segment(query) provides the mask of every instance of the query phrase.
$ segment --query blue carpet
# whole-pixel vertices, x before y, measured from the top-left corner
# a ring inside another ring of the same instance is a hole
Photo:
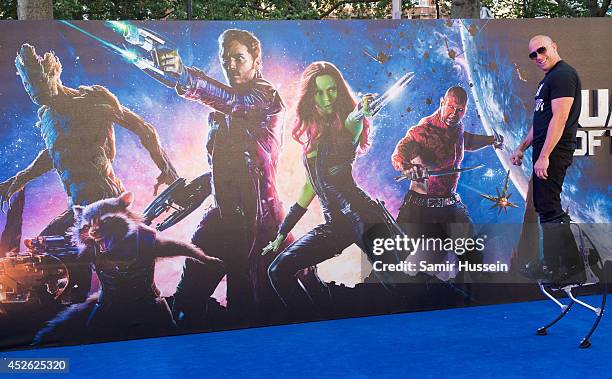
[[[1,357],[70,358],[70,374],[42,375],[48,377],[164,378],[217,377],[330,377],[337,378],[402,377],[409,375],[420,377],[551,377],[560,378],[591,377],[610,377],[610,359],[612,355],[612,325],[606,315],[592,339],[593,347],[579,350],[578,343],[591,326],[595,314],[575,306],[566,317],[551,329],[549,336],[534,336],[534,330],[557,315],[558,309],[550,300],[520,303],[340,320],[262,328],[111,343],[2,353]],[[584,298],[596,304],[599,298],[591,296]]]

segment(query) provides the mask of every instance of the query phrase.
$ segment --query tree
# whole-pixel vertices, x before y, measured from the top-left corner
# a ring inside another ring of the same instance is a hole
[[[17,19],[17,0],[7,0],[3,2],[0,2],[0,19],[7,19],[11,20]]]
[[[468,19],[476,18],[480,18],[480,12],[481,4],[480,0],[453,0],[451,6],[451,18],[470,18]]]
[[[193,0],[193,19],[205,20],[294,19],[361,18],[389,18],[391,13],[391,0],[205,0]],[[19,0],[20,3],[53,3],[53,15],[58,19],[81,19],[104,20],[132,19],[136,20],[159,19],[181,20],[187,17],[185,0]],[[439,6],[451,8],[451,17],[479,18],[480,2],[489,8],[496,17],[505,18],[604,16],[610,8],[611,0],[438,0]],[[17,0],[1,0],[0,5],[0,19],[17,19]],[[402,11],[409,10],[417,0],[402,0]]]
[[[357,18],[389,18],[391,14],[391,0],[313,0],[309,1],[297,0],[215,0],[213,1],[193,1],[192,5],[193,19],[209,20],[292,19]],[[138,0],[134,1],[124,0],[28,0],[32,2],[52,2],[55,19],[78,19],[103,20],[134,19],[138,20],[155,19],[187,19],[185,0]],[[0,3],[0,18],[9,19],[17,18],[15,12],[16,0],[5,0]],[[402,0],[402,9],[405,11],[413,6],[412,0]]]
[[[585,4],[589,12],[590,16],[595,17],[603,17],[610,14],[610,12],[612,9],[611,5],[612,1],[610,0],[603,0],[600,7],[598,4],[599,2],[596,0],[584,0]]]
[[[17,13],[18,19],[23,20],[36,20],[53,19],[53,0],[17,0]]]
[[[484,5],[488,7],[496,17],[503,18],[523,18],[546,17],[604,17],[610,8],[611,0],[523,0],[519,2],[511,0],[482,0]]]

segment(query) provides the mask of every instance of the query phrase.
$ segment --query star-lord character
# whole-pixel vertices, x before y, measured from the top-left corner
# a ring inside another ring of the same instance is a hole
[[[265,322],[275,315],[271,307],[281,305],[267,278],[267,269],[274,255],[261,256],[260,252],[269,240],[274,238],[277,229],[283,218],[282,204],[278,197],[275,180],[277,163],[282,140],[285,106],[278,92],[273,85],[262,77],[262,60],[261,43],[251,32],[232,29],[223,32],[219,38],[219,57],[229,86],[219,82],[196,68],[184,66],[176,50],[157,51],[159,68],[167,74],[179,78],[175,89],[180,96],[207,106],[213,110],[209,115],[209,134],[206,146],[212,174],[214,205],[207,211],[191,241],[209,255],[223,260],[226,266],[222,271],[216,267],[203,265],[193,260],[187,260],[182,277],[175,294],[174,310],[179,322],[183,320],[186,327],[205,318],[205,303],[223,277],[227,274],[227,306],[232,323]]]

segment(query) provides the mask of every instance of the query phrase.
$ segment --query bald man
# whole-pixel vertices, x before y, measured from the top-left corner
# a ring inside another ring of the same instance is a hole
[[[511,157],[513,164],[521,166],[525,150],[533,145],[533,202],[543,230],[543,261],[530,262],[522,271],[528,278],[548,280],[560,284],[584,281],[584,267],[569,226],[570,217],[562,208],[560,196],[566,172],[572,162],[573,154],[576,147],[576,136],[581,106],[581,83],[577,72],[560,57],[557,45],[549,36],[537,35],[529,41],[529,57],[545,74],[536,91],[533,123],[526,137]]]
[[[486,147],[503,148],[503,137],[499,141],[493,136],[474,134],[464,131],[462,120],[468,108],[468,96],[466,90],[458,85],[449,88],[440,100],[440,105],[434,113],[420,120],[418,124],[409,128],[404,138],[399,141],[392,156],[392,163],[395,169],[411,179],[410,189],[405,196],[396,221],[401,224],[414,239],[423,236],[437,238],[465,238],[475,235],[471,217],[457,192],[460,173],[449,175],[424,178],[424,172],[430,171],[460,168],[464,158],[464,151],[476,151]],[[458,260],[476,264],[482,263],[483,259],[482,253],[478,251],[470,251],[463,254],[457,250]],[[427,255],[427,263],[442,263],[446,256],[438,252]],[[456,281],[465,281],[465,270],[461,270]],[[470,276],[475,280],[478,273],[472,272]]]

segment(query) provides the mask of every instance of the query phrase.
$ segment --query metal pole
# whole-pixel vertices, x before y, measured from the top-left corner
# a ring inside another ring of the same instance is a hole
[[[192,4],[192,0],[186,0],[187,20],[192,20],[193,15]]]
[[[392,0],[392,19],[401,19],[401,0]]]

